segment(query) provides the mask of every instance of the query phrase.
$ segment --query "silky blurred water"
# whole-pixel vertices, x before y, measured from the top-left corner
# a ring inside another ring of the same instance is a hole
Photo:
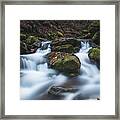
[[[99,96],[100,98],[100,72],[98,68],[97,68],[95,64],[91,63],[88,56],[88,52],[91,48],[89,44],[89,41],[84,41],[86,40],[82,41],[81,42],[81,48],[79,52],[75,54],[80,60],[81,62],[80,75],[76,77],[68,77],[54,70],[47,67],[46,55],[51,52],[50,43],[49,41],[45,42],[42,42],[42,47],[37,50],[36,53],[24,55],[20,55],[20,98],[26,100],[45,100],[43,99],[50,100],[54,99],[74,100],[78,100],[97,99]],[[78,90],[74,93],[64,93],[63,92],[62,97],[57,97],[59,98],[53,97],[51,98],[47,93],[49,87],[54,85],[55,86],[59,86],[77,88]]]

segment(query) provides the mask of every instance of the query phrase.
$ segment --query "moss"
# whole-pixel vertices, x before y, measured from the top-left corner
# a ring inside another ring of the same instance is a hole
[[[81,41],[77,39],[73,38],[62,38],[58,39],[54,40],[56,41],[52,41],[51,47],[52,45],[52,51],[54,51],[59,52],[57,51],[69,53],[74,53],[78,52],[81,46]]]
[[[67,44],[65,45],[57,46],[52,50],[59,52],[63,52],[70,53],[74,52],[74,48],[71,44]]]
[[[92,39],[95,44],[100,45],[100,32],[96,32],[93,36]]]
[[[74,50],[75,53],[79,52],[80,48],[79,47],[75,47]]]
[[[27,35],[23,34],[20,34],[20,40],[22,41],[27,39]]]
[[[54,40],[59,37],[63,37],[64,36],[62,32],[56,31],[58,32],[53,32],[51,31],[47,33],[47,35],[49,40]]]
[[[28,50],[27,46],[24,42],[20,42],[20,54],[27,54]]]
[[[79,65],[80,61],[79,63],[79,59],[76,59],[78,58],[74,55],[66,55],[64,58],[64,64],[68,63],[66,62],[73,63],[77,63]],[[78,66],[78,67],[79,67],[80,66]]]
[[[50,67],[64,73],[66,75],[71,75],[69,74],[73,75],[72,74],[76,75],[79,74],[80,66],[81,64],[79,58],[76,58],[78,57],[69,53],[58,52],[54,52],[50,54],[48,60],[49,60],[48,63],[49,67]]]
[[[63,33],[62,33],[58,31],[57,34],[58,37],[63,37],[64,36]]]
[[[82,33],[89,33],[89,30],[85,30],[87,29],[83,30],[82,29]]]
[[[98,20],[96,20],[92,22],[90,26],[97,27],[101,26],[100,25],[100,21]]]
[[[34,42],[38,41],[38,37],[33,36],[29,36],[26,40],[26,44],[32,45]]]
[[[62,70],[63,68],[63,63],[62,59],[57,59],[57,60],[54,64],[54,68],[59,69],[57,70]]]
[[[83,39],[90,39],[91,37],[91,32],[90,34],[89,30],[84,30],[80,32],[80,38]]]
[[[53,32],[49,32],[48,35],[48,39],[50,40],[54,40],[57,36],[57,34]]]
[[[97,21],[93,21],[89,26],[88,29],[91,34],[91,37],[93,37],[93,36],[96,32],[100,31],[100,21],[99,20],[95,20]]]
[[[96,63],[98,66],[99,68],[100,62],[100,49],[98,48],[93,48],[89,50],[88,55],[91,61]]]

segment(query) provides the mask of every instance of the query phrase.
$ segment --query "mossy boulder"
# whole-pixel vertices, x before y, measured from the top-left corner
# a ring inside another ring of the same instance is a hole
[[[26,42],[26,44],[32,45],[34,43],[38,41],[39,41],[39,37],[31,36],[30,36],[25,40]]]
[[[80,61],[78,57],[74,55],[69,53],[57,52],[50,52],[52,53],[48,54],[48,67],[51,68],[55,69],[65,74],[70,76],[74,76],[78,75],[80,71],[80,67],[81,65]]]
[[[67,88],[59,86],[51,86],[48,90],[48,94],[50,95],[59,96],[57,95],[62,95],[62,94],[67,92],[68,93],[74,93],[79,89],[71,88]]]
[[[78,52],[80,49],[81,45],[81,41],[77,39],[73,38],[59,38],[61,39],[57,39],[53,41],[52,40],[51,47],[52,51],[60,52],[64,52],[71,53]]]
[[[25,54],[30,53],[27,51],[29,51],[27,47],[26,43],[22,42],[20,42],[20,54]]]
[[[27,39],[27,35],[23,34],[20,34],[20,41],[23,41]]]
[[[55,40],[53,39],[57,38],[57,34],[54,32],[48,32],[47,35],[49,40]]]
[[[41,47],[41,40],[40,42],[39,37],[33,36],[27,36],[29,37],[25,36],[27,35],[21,34],[20,39],[22,39],[20,43],[20,54],[27,54],[36,52],[37,49]]]
[[[100,32],[98,32],[100,31],[96,32],[92,38],[92,39],[95,44],[100,46]]]
[[[87,29],[80,31],[80,38],[83,39],[90,39],[91,37],[91,32],[90,34],[89,30],[85,30]]]
[[[66,44],[64,45],[53,47],[53,49],[51,50],[58,52],[63,52],[70,53],[74,53],[75,52],[74,47],[70,44]]]
[[[100,49],[98,48],[93,48],[88,51],[88,55],[91,61],[97,64],[98,68],[100,67]]]

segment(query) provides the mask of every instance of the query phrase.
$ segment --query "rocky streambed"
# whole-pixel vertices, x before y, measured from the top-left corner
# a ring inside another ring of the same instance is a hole
[[[40,41],[39,39],[33,44],[32,45],[37,47],[30,48],[31,52],[20,55],[20,95],[21,99],[28,100],[76,100],[95,99],[99,99],[100,95],[100,51],[99,47],[93,45],[90,39],[86,39],[64,38],[59,38],[57,41],[57,39],[53,41],[45,40]]]
[[[100,20],[21,20],[20,23],[20,98],[24,100],[75,100],[100,99]]]

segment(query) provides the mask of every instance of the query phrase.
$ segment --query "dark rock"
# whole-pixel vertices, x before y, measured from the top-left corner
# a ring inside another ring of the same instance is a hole
[[[100,32],[96,32],[92,38],[93,42],[98,45],[100,46]]]
[[[80,69],[81,64],[79,59],[76,55],[68,53],[58,52],[50,52],[52,53],[48,54],[48,67],[51,68],[52,68],[64,73],[65,74],[70,76],[73,75],[71,76],[75,75],[73,76],[79,75]]]
[[[99,46],[92,41],[89,42],[89,43],[92,48],[99,48],[100,50],[100,46]]]
[[[44,50],[48,48],[48,45],[51,43],[47,43],[41,46],[41,50]]]
[[[43,41],[47,41],[47,39],[39,37],[38,40],[42,42]]]
[[[100,21],[98,20],[93,21],[92,24],[91,22],[87,28],[80,31],[80,38],[83,39],[92,39],[92,38],[95,34],[96,32],[100,32]],[[98,40],[98,42],[99,42],[99,41]],[[98,43],[98,45],[99,45],[99,44]]]
[[[75,47],[80,46],[80,42],[82,42],[78,39],[72,38],[62,38],[58,39],[55,39],[57,40],[53,41],[51,45],[53,46],[57,46],[61,45],[70,44],[74,46]]]
[[[99,96],[98,98],[97,96],[97,100],[100,100]]]
[[[25,41],[26,44],[31,45],[36,42],[40,40],[37,39],[39,38],[34,36],[29,36]]]
[[[95,33],[99,31],[100,31],[100,21],[99,20],[95,20],[97,21],[93,21],[89,26],[88,29],[91,34],[91,39]]]
[[[85,100],[90,99],[90,97],[85,95],[81,93],[80,94],[74,97],[73,100]]]
[[[90,39],[91,37],[91,33],[86,33],[88,34],[82,34],[81,38],[84,39]]]
[[[37,49],[41,47],[41,42],[38,38],[38,37],[33,36],[29,36],[26,40],[25,37],[25,35],[22,35],[22,38],[20,39],[22,39],[20,43],[20,54],[27,54],[36,52]]]
[[[54,39],[52,38],[67,37],[78,37],[80,36],[79,31],[81,31],[81,30],[86,28],[86,27],[94,21],[91,20],[21,20],[20,23],[20,32],[24,34],[34,35],[32,36],[36,35],[43,38],[50,39],[48,38]]]
[[[42,44],[41,43],[40,41],[37,41],[32,44],[32,48],[40,48]]]
[[[29,53],[29,51],[27,47],[26,43],[22,42],[20,42],[20,54],[25,54]]]
[[[59,52],[57,51],[62,52],[66,52],[71,53],[78,52],[81,46],[80,47],[81,43],[80,45],[81,41],[80,40],[73,38],[60,38],[62,39],[57,39],[52,42],[51,47],[52,51],[55,51]],[[77,49],[73,49],[76,48],[77,47]]]
[[[58,86],[53,86],[49,88],[48,93],[48,94],[58,96],[56,95],[60,95],[65,92],[72,92],[73,93],[77,91],[77,89],[71,88],[66,88]]]
[[[27,39],[27,35],[23,34],[20,34],[20,40],[23,41]]]
[[[53,47],[52,51],[61,52],[72,53],[76,52],[75,51],[74,47],[70,44],[66,44],[64,45]]]

